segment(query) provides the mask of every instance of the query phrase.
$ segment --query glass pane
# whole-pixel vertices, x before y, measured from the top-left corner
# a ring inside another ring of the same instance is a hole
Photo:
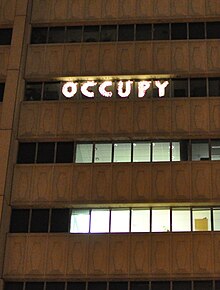
[[[170,161],[170,143],[168,142],[154,142],[153,144],[152,142],[153,158],[152,162],[166,161]]]
[[[99,27],[98,25],[96,26],[85,26],[84,28],[83,37],[83,41],[86,42],[95,42],[99,41]]]
[[[189,39],[204,39],[205,37],[205,27],[203,22],[199,23],[200,22],[196,23],[189,23]]]
[[[50,26],[49,31],[48,43],[63,43],[65,38],[65,27],[51,27]]]
[[[143,281],[132,281],[134,282],[130,282],[130,290],[148,290],[149,288],[149,282]]]
[[[185,161],[189,160],[188,152],[189,142],[188,140],[182,140],[184,141],[180,141],[180,159],[181,161]]]
[[[90,232],[93,233],[102,233],[109,232],[109,225],[110,211],[107,209],[93,209],[91,212],[91,227]]]
[[[150,230],[150,210],[148,209],[132,209],[131,212],[131,232],[149,232]]]
[[[111,211],[111,232],[129,232],[129,223],[130,211],[125,209],[121,210],[116,209]]]
[[[200,160],[209,160],[209,149],[208,142],[197,142],[193,143],[192,141],[192,159],[193,161]]]
[[[174,40],[187,39],[187,24],[185,23],[172,23],[171,26],[171,39]]]
[[[193,97],[202,97],[207,96],[206,84],[206,80],[205,78],[201,78],[199,79],[190,79],[190,96]]]
[[[118,41],[133,41],[134,39],[134,25],[119,25],[118,37]]]
[[[220,38],[220,22],[208,22],[206,23],[207,37],[209,39],[216,39]]]
[[[48,232],[49,218],[49,209],[32,209],[31,220],[30,232],[34,232],[38,233],[43,232]]]
[[[4,29],[0,29],[0,45],[9,45],[11,44],[12,34],[12,29],[10,28],[2,28]]]
[[[43,99],[46,100],[58,100],[59,98],[60,87],[60,83],[58,82],[46,82],[44,85],[44,90]]]
[[[220,78],[210,78],[208,79],[209,83],[209,96],[220,96]]]
[[[23,290],[23,282],[5,282],[4,290]]]
[[[72,211],[71,220],[70,229],[70,233],[87,233],[89,232],[89,228],[90,216],[89,210],[74,210]]]
[[[151,290],[170,290],[170,282],[168,281],[152,281],[151,284]]]
[[[30,101],[37,101],[41,99],[42,87],[42,83],[40,82],[38,83],[26,83],[25,92],[25,100]]]
[[[114,162],[131,162],[131,143],[115,143],[114,146]]]
[[[4,83],[0,83],[0,102],[4,101],[3,100],[4,93],[5,85]]]
[[[35,155],[36,147],[36,143],[20,143],[19,146],[17,159],[17,163],[20,164],[27,164],[34,163],[35,161]]]
[[[46,27],[42,27],[44,28],[34,28],[32,29],[31,38],[31,44],[43,44],[47,42],[47,38],[48,28]]]
[[[91,163],[92,161],[93,145],[94,144],[77,144],[76,151],[76,158],[75,162],[78,163]]]
[[[67,290],[86,290],[86,283],[84,282],[68,282],[67,285]]]
[[[67,43],[77,43],[82,41],[82,26],[78,26],[74,27],[67,27],[67,31],[66,40]]]
[[[103,42],[107,42],[116,41],[117,35],[117,26],[115,25],[104,25],[102,26],[101,27],[101,41]]]
[[[68,232],[69,230],[69,209],[52,209],[51,218],[50,228],[50,232]]]
[[[54,162],[54,158],[55,144],[54,142],[46,142],[44,143],[38,143],[37,159],[37,163],[52,163]]]
[[[46,290],[64,290],[65,288],[65,283],[63,282],[46,282]]]
[[[128,283],[126,282],[109,282],[109,290],[128,290]]]
[[[220,160],[220,141],[218,140],[212,140],[211,143],[211,160]]]
[[[74,144],[73,142],[59,142],[57,143],[56,156],[56,163],[71,163],[73,162],[73,158]]]
[[[89,282],[88,285],[88,290],[106,290],[107,288],[107,283],[105,282]]]
[[[213,289],[212,285],[212,281],[194,281],[193,285],[194,283],[194,290],[202,290],[200,289],[205,290],[211,290]]]
[[[180,149],[180,142],[172,142],[172,161],[179,161],[181,160]]]
[[[44,288],[44,283],[42,282],[26,282],[25,289],[26,290],[43,290]]]
[[[188,80],[186,79],[172,79],[172,97],[188,97]]]
[[[152,209],[152,232],[169,232],[170,230],[170,209]]]
[[[169,38],[169,24],[154,24],[153,27],[153,39],[156,40],[168,40]]]
[[[220,231],[220,209],[213,209],[213,225],[214,231]]]
[[[173,288],[171,289],[176,290],[191,290],[191,281],[173,281]]]
[[[134,143],[133,144],[133,162],[150,162],[150,154],[151,146],[150,142],[136,142]]]
[[[196,209],[194,208],[192,212],[193,218],[193,231],[211,231],[211,210],[209,209]]]
[[[30,210],[28,209],[13,209],[11,213],[10,231],[12,233],[24,233],[28,232],[29,218]]]
[[[151,40],[152,38],[152,25],[150,24],[137,24],[136,27],[136,40],[138,41]]]
[[[173,232],[184,231],[191,231],[191,218],[190,209],[177,209],[173,208],[172,211],[172,230]]]
[[[95,155],[94,162],[96,163],[100,163],[111,162],[112,160],[112,144],[110,143],[106,144],[102,144],[96,143],[95,146]]]

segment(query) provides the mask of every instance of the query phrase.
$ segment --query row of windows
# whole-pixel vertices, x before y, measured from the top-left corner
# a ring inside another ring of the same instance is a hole
[[[220,280],[203,280],[195,281],[187,280],[185,281],[128,281],[130,282],[122,281],[113,281],[107,282],[103,281],[89,282],[5,282],[4,290],[172,290],[220,290]]]
[[[189,79],[185,78],[183,79],[167,79],[162,81],[168,81],[169,85],[166,87],[164,97],[172,97],[176,98],[183,97],[204,97],[208,96],[213,97],[220,96],[220,78],[191,78]],[[62,93],[63,82],[26,82],[25,95],[24,99],[27,101],[54,100],[62,100],[66,99]],[[146,91],[145,96],[147,98],[159,98],[159,91],[155,84],[155,80],[148,80],[151,81],[150,88]],[[128,98],[137,98],[138,94],[138,82],[134,80],[134,85]],[[116,89],[117,85],[117,81],[113,81],[113,85],[110,92],[114,92],[112,98],[119,97]],[[94,92],[95,96],[103,99],[103,97],[100,93],[97,87],[92,87],[88,90]],[[79,88],[76,94],[73,99],[88,99],[82,94]],[[81,87],[84,82],[79,82],[79,87]]]
[[[128,24],[116,25],[70,26],[48,27],[32,27],[31,44],[56,43],[101,42],[130,41],[168,40],[197,39],[220,39],[220,22],[196,22],[194,23],[166,23],[144,24]]]
[[[9,45],[11,44],[12,34],[12,29],[10,28],[1,28],[0,31],[0,45]]]
[[[220,231],[220,208],[212,208],[208,207],[204,208],[192,207],[168,207],[164,208],[159,207],[155,208],[128,208],[76,209],[13,209],[11,217],[10,232],[14,233],[27,232],[35,233],[59,232],[82,233],[131,233],[168,232],[213,231]]]
[[[4,91],[5,87],[5,83],[0,83],[0,102],[4,101],[3,100]]]
[[[20,143],[18,151],[17,162],[19,164],[46,163],[104,163],[137,162],[175,162],[192,160],[190,161],[209,160],[220,160],[220,139],[216,140],[190,140],[172,141],[168,140],[158,141],[119,141],[109,142],[111,141],[101,142],[78,143],[70,142],[49,142],[27,143]]]

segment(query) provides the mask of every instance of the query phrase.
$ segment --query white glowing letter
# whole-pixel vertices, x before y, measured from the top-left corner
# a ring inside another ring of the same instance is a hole
[[[107,97],[112,97],[112,94],[114,93],[107,91],[106,92],[106,87],[111,86],[112,86],[112,81],[104,81],[99,87],[99,91],[102,96]]]
[[[138,97],[140,98],[144,97],[144,96],[146,92],[149,88],[151,83],[151,81],[140,81],[138,84]]]
[[[64,84],[62,88],[62,92],[65,97],[67,98],[71,98],[76,94],[77,90],[77,83],[69,82],[68,82]]]
[[[121,81],[119,81],[118,86],[118,92],[119,96],[123,98],[127,98],[130,95],[131,91],[131,86],[133,82],[131,81],[126,81],[126,87],[124,91],[123,86],[123,82]]]
[[[82,94],[89,98],[94,98],[94,92],[88,90],[89,86],[90,87],[96,86],[97,83],[93,81],[88,81],[81,86],[81,90]]]
[[[162,84],[161,85],[160,81],[155,81],[155,85],[159,88],[159,97],[163,97],[165,94],[165,88],[170,84],[168,83],[170,82],[166,81]]]

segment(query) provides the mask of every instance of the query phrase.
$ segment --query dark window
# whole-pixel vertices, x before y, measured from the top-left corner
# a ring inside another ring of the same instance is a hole
[[[215,290],[220,290],[220,280],[216,281],[215,282]]]
[[[59,98],[60,87],[60,83],[58,82],[46,82],[44,85],[44,92],[43,99],[46,100],[58,100]]]
[[[43,290],[44,288],[44,283],[42,282],[26,282],[26,285],[25,290]]]
[[[145,40],[151,40],[152,38],[152,25],[150,24],[137,24],[136,27],[136,40],[140,41]]]
[[[37,163],[53,163],[54,161],[54,151],[55,143],[51,142],[50,143],[44,142],[46,143],[38,143],[37,161]]]
[[[51,219],[51,223],[50,232],[68,232],[69,224],[69,209],[52,209]]]
[[[210,39],[216,39],[220,38],[220,22],[209,22],[207,23],[206,24],[207,38]]]
[[[47,38],[48,28],[46,27],[42,28],[32,28],[31,39],[31,44],[42,44],[47,43]]]
[[[40,81],[39,83],[37,82],[34,83],[30,82],[31,83],[26,83],[25,94],[25,100],[32,101],[36,101],[41,100],[42,87],[42,83]]]
[[[166,290],[170,290],[170,282],[168,281],[152,281],[151,284],[151,290],[162,290],[160,289]]]
[[[133,41],[134,39],[134,25],[119,25],[118,37],[118,41]]]
[[[183,161],[188,161],[189,157],[188,158],[189,154],[189,141],[187,140],[182,140],[184,141],[180,141],[180,160]]]
[[[67,27],[67,29],[66,42],[71,43],[77,43],[82,41],[82,26],[78,26],[74,27]]]
[[[169,38],[169,24],[154,24],[153,27],[153,39],[156,40],[168,40]]]
[[[73,162],[73,158],[74,144],[73,142],[59,142],[57,143],[56,158],[56,163],[71,163]]]
[[[5,85],[4,83],[0,83],[0,102],[4,101],[3,100],[4,93]]]
[[[103,25],[105,26],[101,26],[101,37],[100,41],[105,42],[107,42],[116,41],[117,37],[117,26],[115,25]]]
[[[83,41],[86,42],[98,42],[99,40],[99,26],[85,26],[84,28],[83,37]]]
[[[187,39],[187,24],[185,23],[172,23],[171,26],[171,38],[172,40],[176,40]]]
[[[22,164],[27,164],[34,163],[35,161],[35,157],[36,143],[20,143],[19,146],[18,152],[17,163]]]
[[[82,282],[68,282],[67,285],[67,290],[85,290],[86,288],[86,283]]]
[[[174,281],[173,284],[173,288],[171,289],[176,290],[191,290],[191,281]]]
[[[208,79],[209,85],[209,96],[220,96],[220,78],[210,78]]]
[[[4,290],[22,290],[23,288],[23,283],[21,282],[6,282],[5,285]]]
[[[0,45],[10,45],[11,43],[12,34],[12,30],[11,28],[8,28],[4,29],[0,29]]]
[[[188,97],[188,80],[186,79],[172,79],[172,97]]]
[[[46,290],[64,290],[65,288],[65,283],[63,282],[47,282],[46,285]]]
[[[88,290],[106,290],[107,288],[107,283],[105,282],[89,282],[88,285]]]
[[[12,209],[11,217],[10,230],[11,233],[27,233],[28,231],[29,220],[29,216],[30,210],[28,209]]]
[[[48,43],[63,43],[65,38],[65,27],[51,27],[50,26],[49,31]]]
[[[131,282],[130,285],[130,290],[148,290],[149,288],[149,283],[144,281],[143,282],[139,281],[135,281],[137,282]]]
[[[193,97],[202,97],[207,96],[206,81],[206,79],[204,78],[199,78],[197,79],[190,79],[190,96]]]
[[[31,221],[30,232],[37,232],[35,233],[44,232],[48,232],[49,216],[49,209],[34,209],[32,210]]]
[[[205,28],[204,23],[200,22],[196,23],[189,23],[189,39],[204,39],[205,37]]]
[[[194,290],[202,290],[200,289],[205,290],[210,290],[214,289],[212,287],[212,281],[194,281]]]
[[[110,282],[109,285],[109,290],[127,290],[128,288],[128,283],[126,282]]]

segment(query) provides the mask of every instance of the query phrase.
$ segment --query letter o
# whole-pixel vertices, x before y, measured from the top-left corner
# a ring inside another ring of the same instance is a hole
[[[68,98],[72,98],[77,92],[77,83],[69,82],[68,82],[64,84],[62,88],[62,92],[65,97]]]

